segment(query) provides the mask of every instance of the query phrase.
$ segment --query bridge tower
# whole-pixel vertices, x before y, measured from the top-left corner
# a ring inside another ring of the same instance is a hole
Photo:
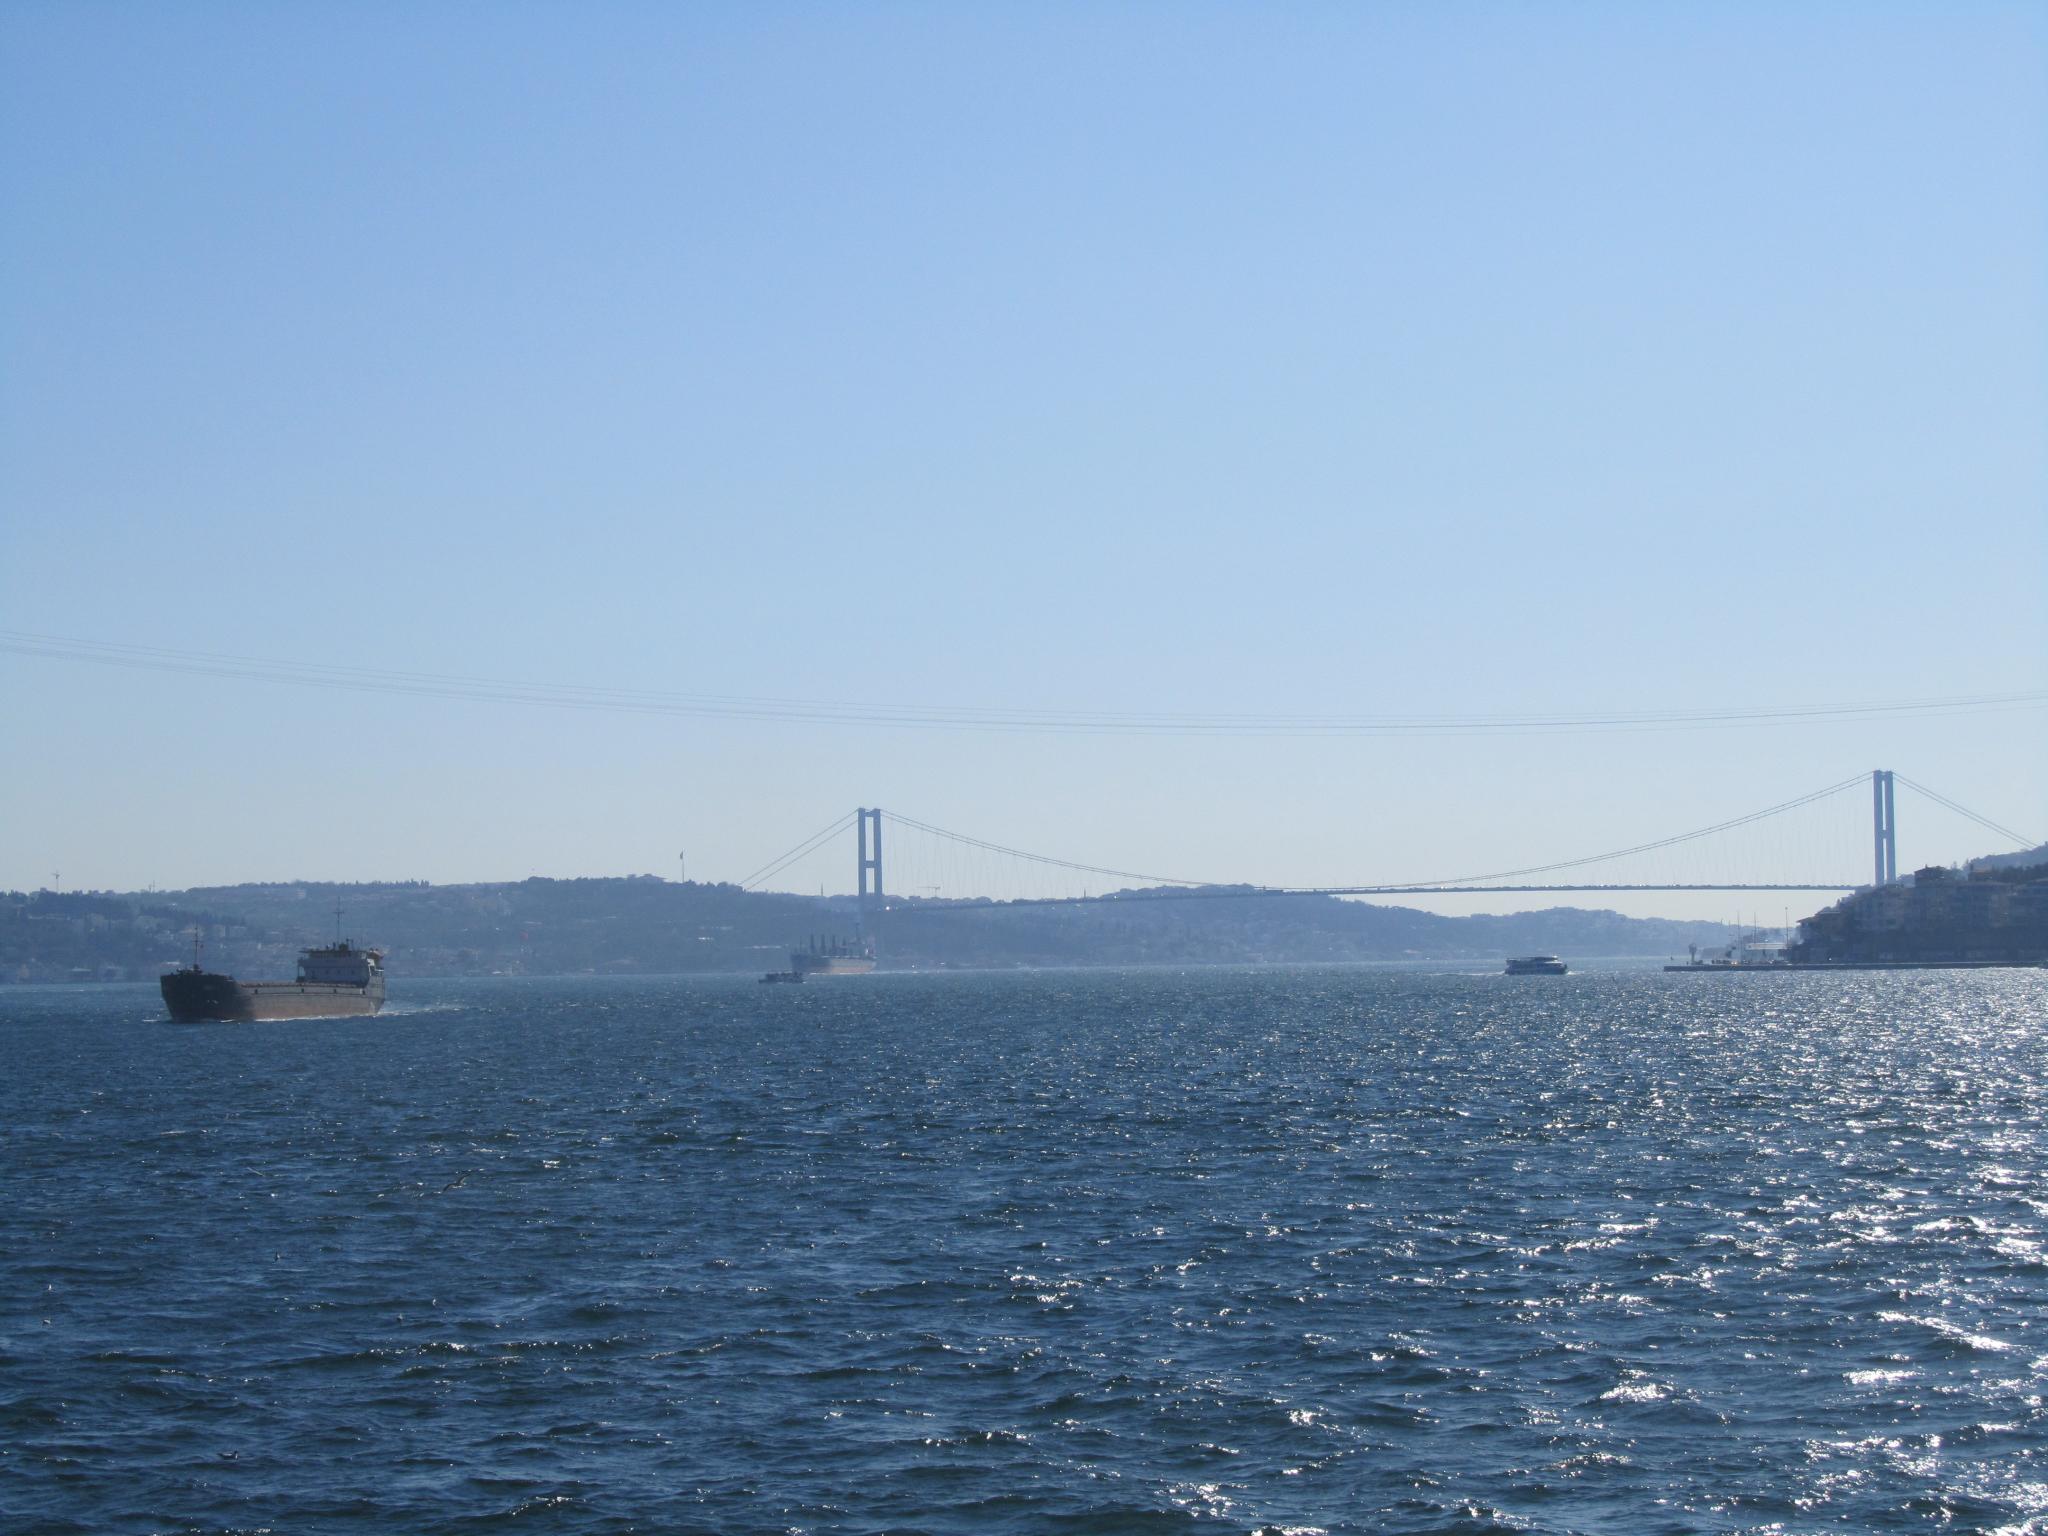
[[[859,808],[857,812],[858,822],[858,859],[857,888],[860,911],[865,915],[871,895],[878,902],[883,895],[882,846],[882,811],[878,808]]]
[[[1890,770],[1872,770],[1874,849],[1874,885],[1883,885],[1895,882],[1897,878],[1895,800],[1894,772]]]

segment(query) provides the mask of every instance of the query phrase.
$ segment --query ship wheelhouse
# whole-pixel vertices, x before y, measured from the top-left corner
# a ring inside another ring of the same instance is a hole
[[[297,980],[302,983],[353,986],[367,986],[380,970],[382,957],[380,951],[357,948],[345,940],[335,944],[303,951],[298,962]]]

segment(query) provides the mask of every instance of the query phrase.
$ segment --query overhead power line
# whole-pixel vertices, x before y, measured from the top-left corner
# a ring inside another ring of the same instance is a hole
[[[2048,708],[2048,690],[1801,705],[1448,715],[1113,711],[962,705],[890,704],[552,684],[257,658],[0,629],[0,652],[33,659],[298,687],[550,708],[732,721],[927,730],[1145,735],[1316,736],[1531,734],[1718,729]]]

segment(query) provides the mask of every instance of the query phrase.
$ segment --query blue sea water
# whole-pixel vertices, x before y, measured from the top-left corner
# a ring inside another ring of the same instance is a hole
[[[146,987],[0,989],[0,1522],[8,1532],[1611,1532],[2048,1530],[2048,1143],[2048,972],[1691,976],[1625,968],[1553,978],[1336,969],[860,977],[776,989],[728,980],[405,982],[374,1020],[171,1026]]]

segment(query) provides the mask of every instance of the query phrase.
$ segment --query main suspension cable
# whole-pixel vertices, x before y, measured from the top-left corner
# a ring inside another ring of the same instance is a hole
[[[806,856],[829,839],[842,831],[852,823],[857,812],[849,811],[823,830],[806,839],[787,853],[771,861],[740,882],[741,889],[752,889],[760,882],[766,880]]]
[[[891,820],[960,844],[1041,864],[1080,872],[1145,882],[1156,885],[1196,887],[1220,884],[1216,882],[1144,874],[1092,865],[1029,852],[942,829],[898,812],[889,812]]]
[[[2025,836],[1971,810],[1937,791],[1902,774],[1895,773],[1894,777],[1919,793],[1984,828],[2010,840],[2021,847],[2030,848],[2037,845],[2037,840]]]
[[[1858,774],[1837,783],[1771,807],[1688,832],[1614,851],[1537,866],[1443,880],[1407,882],[1389,889],[1397,890],[1433,886],[1464,885],[1482,881],[1506,880],[1523,876],[1550,873],[1666,848],[1753,823],[1824,799],[1866,780],[1866,775]]]

